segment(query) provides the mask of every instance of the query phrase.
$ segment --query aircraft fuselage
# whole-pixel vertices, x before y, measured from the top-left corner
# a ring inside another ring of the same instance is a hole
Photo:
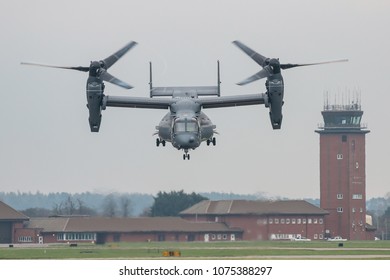
[[[186,154],[190,149],[193,150],[200,146],[201,142],[209,140],[212,140],[216,126],[213,124],[206,114],[201,111],[201,106],[196,102],[196,98],[192,99],[187,99],[183,98],[171,105],[170,110],[163,118],[157,127],[156,127],[159,138],[157,143],[161,143],[170,142],[175,148],[184,150]]]

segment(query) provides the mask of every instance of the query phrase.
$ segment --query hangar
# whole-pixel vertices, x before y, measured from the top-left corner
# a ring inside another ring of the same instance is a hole
[[[13,243],[15,240],[15,234],[16,230],[23,227],[24,222],[28,221],[29,219],[28,217],[12,208],[0,200],[0,243]]]

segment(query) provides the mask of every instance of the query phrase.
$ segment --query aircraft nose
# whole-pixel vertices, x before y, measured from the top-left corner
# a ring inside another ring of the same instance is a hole
[[[194,135],[188,134],[178,134],[180,135],[176,135],[175,139],[179,147],[184,148],[192,148],[197,147],[197,143],[196,138]]]

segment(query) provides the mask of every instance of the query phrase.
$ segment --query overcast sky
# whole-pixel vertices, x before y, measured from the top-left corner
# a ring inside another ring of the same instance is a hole
[[[390,2],[386,0],[268,1],[185,1],[181,0],[159,1],[89,1],[14,0],[0,2],[1,65],[0,156],[0,191],[62,192],[106,191],[156,193],[160,191],[183,190],[187,192],[228,192],[249,194],[263,192],[269,195],[296,198],[319,197],[319,135],[314,132],[321,122],[325,91],[341,102],[353,97],[353,91],[360,91],[364,122],[372,133],[366,135],[367,197],[383,196],[390,191],[388,172],[390,152],[389,113],[390,98],[388,90],[390,47]],[[19,62],[24,61],[69,66],[88,66],[91,60],[104,59],[132,40],[140,43],[110,69],[110,73],[135,86],[130,91],[106,83],[106,95],[148,96],[148,62],[153,61],[154,86],[216,85],[216,60],[221,62],[222,95],[265,92],[264,79],[243,87],[235,84],[260,70],[256,64],[230,42],[237,39],[265,56],[280,58],[281,63],[306,63],[347,58],[350,62],[292,69],[283,72],[285,83],[285,103],[282,130],[272,130],[266,108],[259,106],[203,110],[218,127],[217,147],[202,145],[191,153],[191,161],[183,161],[181,152],[169,145],[157,148],[152,134],[166,110],[111,108],[104,110],[100,133],[90,133],[85,93],[86,73],[56,69],[21,66]]]

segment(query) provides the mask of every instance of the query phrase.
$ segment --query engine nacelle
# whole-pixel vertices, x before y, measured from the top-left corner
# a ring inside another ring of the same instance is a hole
[[[270,112],[269,112],[271,123],[273,129],[279,129],[281,128],[282,118],[283,118],[282,111],[282,107],[284,103],[283,98],[284,93],[283,80],[281,79],[274,79],[272,80],[267,80],[266,86],[267,88],[267,95],[268,97],[267,104],[269,108]]]
[[[98,132],[100,127],[102,115],[101,116],[102,106],[102,102],[104,95],[104,85],[102,82],[94,81],[88,81],[87,84],[87,102],[88,102],[87,106],[89,110],[89,121],[91,132]]]

